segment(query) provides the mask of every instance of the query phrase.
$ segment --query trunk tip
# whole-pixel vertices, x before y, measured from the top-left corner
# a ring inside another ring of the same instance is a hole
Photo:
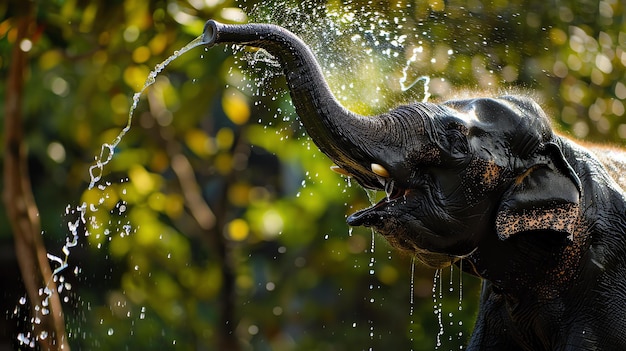
[[[202,38],[202,43],[208,46],[214,46],[217,42],[220,23],[214,20],[208,20],[205,24],[203,31]]]

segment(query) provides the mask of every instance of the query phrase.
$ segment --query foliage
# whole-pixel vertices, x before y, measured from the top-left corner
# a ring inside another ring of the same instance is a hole
[[[38,34],[28,43],[14,43],[14,23],[19,1],[0,5],[0,70],[6,78],[11,45],[24,45],[31,58],[24,102],[32,179],[49,253],[63,257],[61,249],[84,203],[86,220],[79,245],[69,253],[70,267],[60,274],[67,282],[65,311],[73,349],[219,349],[233,336],[248,350],[279,350],[434,349],[441,323],[445,325],[442,348],[458,348],[470,334],[477,303],[478,280],[463,275],[463,309],[459,310],[458,270],[444,273],[437,286],[444,296],[433,303],[433,271],[416,264],[413,281],[411,256],[397,252],[368,230],[346,227],[346,215],[369,204],[368,193],[329,170],[330,163],[307,138],[296,119],[275,63],[261,52],[236,48],[196,48],[173,61],[141,98],[130,132],[123,138],[98,187],[87,189],[90,168],[103,143],[110,143],[126,124],[132,95],[141,88],[151,69],[201,33],[204,21],[211,18],[226,22],[265,21],[286,26],[310,43],[322,63],[333,90],[348,107],[367,114],[405,101],[424,98],[419,84],[405,92],[400,84],[404,72],[407,85],[424,75],[431,77],[430,92],[435,99],[445,98],[460,87],[474,91],[530,90],[542,99],[558,127],[583,139],[621,143],[626,139],[626,119],[624,115],[626,51],[625,9],[621,1],[562,1],[558,6],[539,0],[453,1],[347,1],[267,2],[133,0],[121,2],[50,1],[37,3]],[[23,309],[12,315],[17,299],[7,309],[12,343],[29,317]],[[11,247],[10,232],[0,232],[3,245]],[[444,309],[440,323],[433,311],[440,301]]]

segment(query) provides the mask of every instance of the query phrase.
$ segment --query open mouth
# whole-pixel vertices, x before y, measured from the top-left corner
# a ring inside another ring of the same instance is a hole
[[[382,227],[383,223],[382,222],[391,215],[390,208],[398,205],[405,199],[410,190],[395,186],[394,179],[378,177],[379,180],[382,186],[379,190],[385,190],[386,196],[373,206],[356,212],[347,218],[347,223],[352,226]]]
[[[386,219],[392,217],[393,213],[399,213],[402,211],[397,209],[391,212],[391,208],[399,205],[405,201],[410,190],[397,186],[395,181],[391,177],[389,172],[381,165],[373,162],[370,166],[371,173],[353,174],[338,166],[332,166],[331,170],[343,175],[350,177],[355,177],[364,187],[377,190],[383,190],[387,195],[376,204],[368,208],[356,212],[347,218],[347,223],[352,226],[362,226],[382,228]]]

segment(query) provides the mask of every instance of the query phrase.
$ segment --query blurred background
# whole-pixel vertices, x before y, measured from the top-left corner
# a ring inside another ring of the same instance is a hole
[[[626,138],[626,14],[622,0],[519,1],[513,0],[285,1],[226,0],[10,1],[0,4],[0,102],[3,111],[2,148],[4,201],[0,213],[0,278],[2,282],[0,350],[41,349],[32,328],[32,309],[18,263],[21,256],[9,207],[18,205],[8,196],[8,140],[17,137],[26,147],[29,182],[37,207],[45,251],[63,260],[62,247],[73,238],[72,228],[80,237],[67,258],[68,267],[56,275],[69,345],[76,350],[459,350],[467,341],[475,318],[480,281],[455,269],[436,272],[412,261],[410,255],[393,250],[384,240],[365,228],[348,228],[345,217],[379,198],[329,170],[331,164],[310,141],[296,118],[277,63],[261,51],[233,47],[195,48],[174,60],[142,95],[128,134],[120,141],[97,186],[89,190],[90,171],[104,143],[111,143],[127,124],[133,95],[142,88],[151,69],[201,34],[206,19],[230,23],[267,22],[283,25],[302,37],[317,55],[334,92],[349,109],[373,114],[404,102],[424,99],[439,100],[461,95],[494,95],[511,91],[534,95],[553,118],[555,128],[575,138],[624,146]],[[24,133],[14,133],[12,102],[22,107],[18,121]],[[18,57],[26,58],[19,73],[14,63]]]

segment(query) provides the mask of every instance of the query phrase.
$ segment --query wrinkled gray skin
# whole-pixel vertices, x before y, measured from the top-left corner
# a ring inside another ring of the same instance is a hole
[[[263,48],[281,62],[296,111],[314,142],[339,167],[366,188],[385,190],[391,195],[372,207],[353,214],[347,219],[350,225],[372,227],[398,248],[411,252],[427,265],[439,268],[453,263],[484,280],[478,317],[468,350],[614,350],[626,348],[626,202],[623,190],[590,151],[554,133],[543,110],[529,98],[518,96],[447,101],[441,104],[416,103],[400,107],[377,116],[361,116],[344,109],[332,95],[310,50],[301,40],[281,27],[263,24],[223,25],[209,20],[205,28],[204,38],[207,44],[232,43]],[[616,151],[603,156],[616,172],[623,171],[625,155]],[[372,163],[383,166],[374,174]]]

